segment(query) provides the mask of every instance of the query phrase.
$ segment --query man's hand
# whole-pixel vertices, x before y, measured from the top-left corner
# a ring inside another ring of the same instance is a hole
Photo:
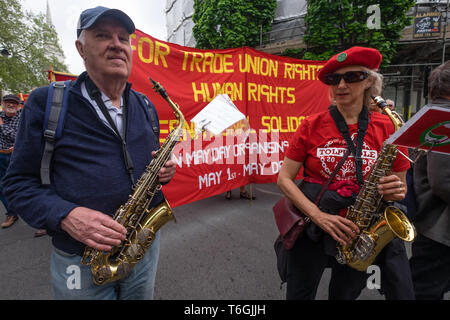
[[[126,229],[119,223],[113,220],[110,216],[98,211],[83,207],[77,207],[70,212],[61,222],[61,228],[75,239],[95,249],[103,251],[110,251],[113,246],[118,246],[126,237]]]
[[[171,160],[168,160],[165,164],[160,170],[158,176],[160,182],[163,183],[167,183],[172,179],[175,174],[176,170],[176,165],[175,161]],[[156,151],[153,151],[152,154],[153,158],[156,153]]]

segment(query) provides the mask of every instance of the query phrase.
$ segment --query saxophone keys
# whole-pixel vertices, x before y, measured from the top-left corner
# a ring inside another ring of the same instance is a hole
[[[155,234],[152,230],[148,229],[143,229],[137,234],[138,242],[145,248],[149,248],[153,242],[155,238]]]
[[[132,243],[127,249],[125,253],[127,260],[132,260],[141,261],[145,254],[145,251],[144,251],[139,243]],[[124,263],[120,264],[123,265]]]
[[[339,264],[345,264],[347,263],[347,259],[345,254],[340,250],[339,249],[337,254],[336,254],[335,258]]]
[[[374,249],[376,240],[372,235],[367,233],[366,231],[358,236],[358,239],[355,245],[355,250],[356,258],[363,261],[367,259],[372,253]]]
[[[88,266],[91,265],[93,258],[93,254],[94,252],[92,248],[88,247],[86,247],[85,251],[82,258],[81,263]]]
[[[101,266],[93,275],[93,279],[95,283],[100,285],[106,282],[107,280],[112,278],[112,272],[110,268],[106,266]]]
[[[131,271],[132,267],[132,266],[129,262],[125,261],[118,266],[117,271],[117,277],[120,278],[124,277],[125,276]]]

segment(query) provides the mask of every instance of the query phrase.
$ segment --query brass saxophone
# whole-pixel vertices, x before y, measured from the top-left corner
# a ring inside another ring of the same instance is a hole
[[[108,252],[103,252],[87,246],[82,257],[81,264],[90,265],[93,276],[93,281],[99,285],[118,280],[128,274],[132,269],[143,257],[154,241],[157,232],[167,221],[176,220],[169,204],[166,199],[154,208],[148,208],[154,196],[161,188],[158,176],[159,171],[170,158],[173,149],[179,141],[182,134],[185,120],[177,104],[172,101],[162,86],[150,78],[154,90],[160,94],[169,104],[173,110],[178,123],[177,127],[172,130],[159,149],[135,186],[126,203],[119,207],[112,218],[127,229],[127,237],[119,246],[115,246]]]
[[[384,143],[382,147],[379,155],[370,173],[368,178],[364,183],[353,206],[348,209],[346,217],[358,226],[361,232],[351,245],[337,245],[338,251],[335,259],[342,264],[346,264],[355,269],[361,271],[365,271],[372,263],[376,257],[385,246],[396,237],[408,242],[413,240],[415,236],[415,229],[406,216],[401,210],[393,206],[389,206],[381,213],[382,197],[377,190],[377,186],[380,178],[385,176],[387,172],[391,171],[392,166],[397,154],[397,149],[395,145]],[[389,109],[384,100],[380,97],[372,97],[378,106],[388,115],[396,130],[403,124],[403,120]]]

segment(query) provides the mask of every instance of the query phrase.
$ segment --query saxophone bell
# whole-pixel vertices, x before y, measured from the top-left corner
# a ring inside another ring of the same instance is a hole
[[[403,211],[398,208],[394,206],[388,206],[384,212],[384,218],[388,226],[395,236],[405,241],[409,242],[413,241],[416,235],[415,229],[406,216]]]

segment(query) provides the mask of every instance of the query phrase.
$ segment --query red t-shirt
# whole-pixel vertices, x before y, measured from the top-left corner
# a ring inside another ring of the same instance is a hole
[[[306,175],[323,181],[327,180],[344,154],[347,148],[347,143],[340,133],[328,110],[308,117],[302,123],[291,140],[286,156],[295,161],[302,162],[305,168]],[[382,144],[394,131],[394,126],[388,117],[379,113],[373,112],[370,117],[369,125],[364,140],[362,151],[362,155],[363,163],[362,168],[364,179],[366,179],[379,154]],[[354,157],[350,154],[333,181],[350,180],[356,183],[357,181]],[[392,168],[392,172],[398,172],[405,171],[410,167],[409,160],[398,152]],[[358,124],[348,125],[351,138],[355,140]],[[407,155],[407,148],[400,147],[400,150]]]

